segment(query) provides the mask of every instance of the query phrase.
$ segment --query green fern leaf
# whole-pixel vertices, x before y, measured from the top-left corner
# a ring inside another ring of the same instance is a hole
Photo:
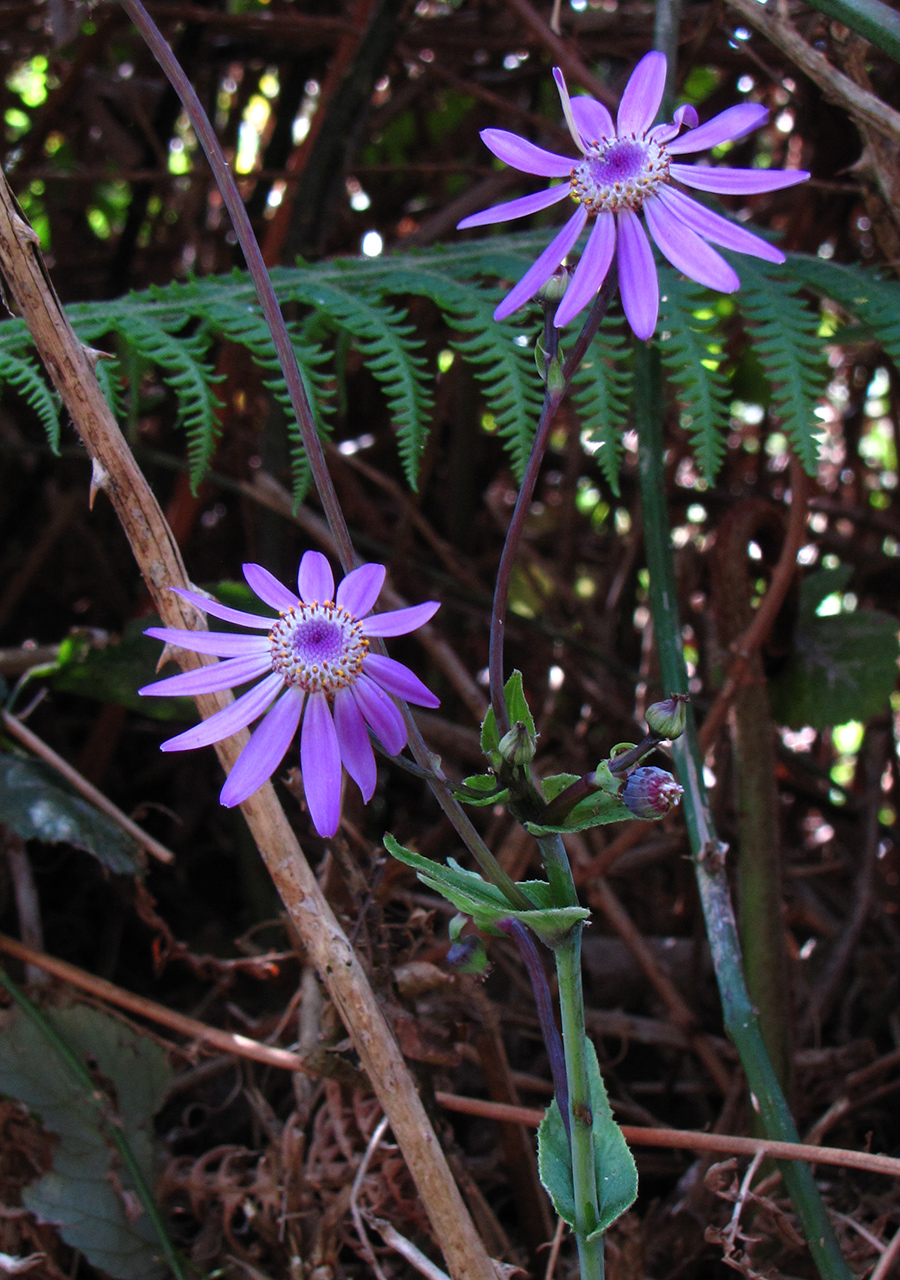
[[[722,371],[722,342],[717,330],[709,292],[706,288],[665,267],[660,269],[660,353],[670,379],[677,389],[682,408],[682,422],[690,436],[697,459],[704,476],[710,480],[714,479],[724,456],[728,419],[728,383]]]
[[[48,386],[42,369],[33,359],[21,354],[14,348],[20,345],[14,341],[18,334],[8,332],[3,334],[4,341],[0,345],[0,386],[7,385],[13,388],[37,416],[43,425],[51,450],[58,455],[60,436],[59,399],[55,392]],[[30,347],[30,337],[22,324],[22,346]]]
[[[419,353],[423,342],[417,338],[404,313],[371,298],[361,291],[316,281],[312,270],[292,273],[282,270],[272,273],[280,301],[290,300],[314,307],[337,327],[352,335],[368,368],[383,387],[397,434],[401,460],[407,480],[413,490],[417,487],[419,463],[427,436],[428,418],[433,402],[423,357]]]
[[[619,477],[622,449],[622,435],[627,419],[632,377],[628,344],[613,321],[604,321],[573,378],[572,395],[584,427],[590,452],[596,453],[596,459],[613,494],[619,496]]]
[[[900,371],[900,282],[880,278],[874,271],[803,255],[791,255],[785,268],[792,278],[818,293],[834,300],[843,310],[863,324]]]
[[[823,342],[818,333],[819,317],[800,297],[798,284],[773,270],[766,270],[754,259],[742,257],[740,307],[749,327],[755,350],[771,383],[773,404],[806,472],[812,476],[816,472],[819,427],[815,414],[818,398],[824,394],[827,383],[827,369],[823,356]]]
[[[218,380],[209,366],[203,359],[210,343],[210,334],[203,326],[194,334],[187,336],[173,334],[159,322],[160,317],[128,308],[113,318],[113,327],[132,348],[159,368],[163,378],[176,394],[178,405],[178,419],[187,434],[191,485],[195,490],[208,469],[221,429],[215,412],[222,405],[213,390],[213,383]],[[177,316],[168,322],[181,328],[182,316]]]

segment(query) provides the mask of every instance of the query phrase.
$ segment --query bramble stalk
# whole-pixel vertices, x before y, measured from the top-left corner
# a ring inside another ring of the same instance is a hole
[[[756,1012],[751,1003],[742,968],[740,947],[725,867],[725,850],[716,837],[703,781],[703,766],[691,705],[687,706],[686,732],[671,745],[684,791],[682,803],[692,848],[697,882],[727,1030],[743,1065],[754,1107],[759,1113],[767,1138],[798,1142],[796,1127],[763,1041]],[[668,691],[688,692],[667,508],[663,457],[662,404],[659,351],[655,346],[634,341],[634,409],[639,438],[639,476],[646,557],[650,580],[650,602],[663,687]],[[809,1165],[791,1161],[779,1166],[822,1280],[852,1280]]]

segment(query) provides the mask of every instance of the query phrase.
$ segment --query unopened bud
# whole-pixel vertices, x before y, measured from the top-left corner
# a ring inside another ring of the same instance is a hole
[[[683,790],[670,773],[657,767],[647,766],[635,769],[628,778],[621,799],[626,806],[635,817],[647,820],[655,820],[661,818],[679,803]]]
[[[525,767],[533,760],[535,753],[535,740],[523,721],[517,721],[507,733],[501,738],[498,749],[504,761],[511,766]]]
[[[538,292],[537,297],[540,302],[554,305],[561,301],[566,291],[569,281],[569,274],[565,266],[560,266]]]
[[[651,705],[646,712],[646,720],[650,730],[660,738],[670,740],[678,738],[684,731],[686,723],[686,712],[685,705],[688,700],[687,694],[674,694],[669,698]]]

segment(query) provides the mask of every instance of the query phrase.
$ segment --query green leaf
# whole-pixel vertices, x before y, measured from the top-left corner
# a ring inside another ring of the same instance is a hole
[[[121,639],[112,639],[105,645],[83,645],[76,643],[61,653],[60,664],[50,677],[51,686],[56,690],[122,706],[139,712],[146,717],[166,721],[194,721],[198,715],[192,698],[157,698],[140,696],[136,690],[157,678],[156,667],[160,654],[159,643],[144,635],[144,628],[154,622],[153,618],[145,617],[140,620],[129,623]]]
[[[786,666],[769,684],[772,712],[777,723],[794,728],[806,726],[822,729],[851,720],[862,721],[888,709],[897,678],[898,643],[896,618],[876,610],[859,610],[825,617],[801,618],[794,636],[794,653]]]
[[[139,847],[114,821],[79,796],[60,785],[57,775],[44,763],[0,751],[0,821],[11,827],[23,840],[36,839],[46,843],[66,843],[90,853],[114,873],[135,875],[140,871],[141,861]]]
[[[482,774],[466,777],[462,784],[471,791],[480,793],[474,796],[457,791],[457,797],[461,802],[475,807],[490,806],[497,804],[505,804],[509,798],[509,789],[499,789],[498,779],[493,774]]]
[[[400,845],[390,833],[385,833],[384,846],[391,855],[415,870],[421,882],[449,901],[461,912],[470,917],[478,927],[493,933],[499,932],[495,927],[498,921],[511,918],[518,920],[532,928],[539,937],[551,946],[580,922],[589,918],[589,910],[577,906],[555,907],[550,897],[550,886],[543,882],[521,882],[518,886],[535,904],[534,910],[520,911],[513,909],[500,889],[484,880],[479,874],[460,867],[452,858],[444,866]]]
[[[607,1229],[635,1200],[637,1193],[637,1170],[624,1137],[611,1112],[593,1044],[588,1040],[586,1046],[592,1115],[592,1132],[598,1192],[599,1223],[589,1238],[593,1239]],[[558,1215],[572,1227],[576,1224],[575,1203],[569,1142],[558,1105],[555,1099],[547,1110],[538,1131],[538,1160],[540,1177]]]
[[[53,1150],[53,1168],[24,1191],[25,1206],[42,1222],[55,1223],[66,1243],[84,1254],[89,1263],[119,1280],[161,1280],[171,1272],[160,1256],[160,1241],[147,1213],[141,1212],[138,1198],[106,1129],[115,1124],[126,1138],[147,1186],[155,1181],[152,1120],[162,1104],[171,1078],[163,1049],[116,1020],[85,1005],[44,1013],[51,1027],[92,1074],[96,1083],[92,1099],[58,1054],[48,1050],[48,1040],[41,1028],[18,1007],[7,1010],[0,1024],[0,1092],[25,1104],[59,1140]],[[95,1098],[100,1089],[106,1095],[108,1119],[104,1127]]]
[[[524,824],[529,833],[536,836],[559,833],[576,832],[613,822],[633,820],[634,816],[619,798],[622,781],[610,774],[607,766],[598,766],[598,774],[605,771],[606,781],[605,787],[579,802],[566,816],[561,825],[545,825],[535,822],[528,822]],[[550,776],[542,780],[543,797],[548,803],[568,787],[579,780],[579,775],[565,773]]]
[[[523,722],[531,736],[535,737],[535,725],[524,694],[521,671],[515,669],[506,682],[504,688],[504,696],[510,723],[514,724],[519,721]],[[499,748],[499,735],[493,709],[489,706],[481,731],[481,749],[488,756]]]

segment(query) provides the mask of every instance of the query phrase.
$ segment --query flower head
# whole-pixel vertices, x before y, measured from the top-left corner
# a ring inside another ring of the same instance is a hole
[[[342,762],[368,802],[375,789],[376,767],[367,724],[390,754],[398,754],[407,743],[406,727],[391,694],[421,706],[436,707],[439,701],[409,669],[395,660],[369,652],[369,638],[408,634],[428,622],[439,606],[434,602],[369,616],[385,579],[385,567],[368,563],[349,572],[335,590],[331,567],[322,553],[307,551],[298,570],[298,597],[258,564],[242,566],[247,583],[264,604],[279,611],[277,619],[233,609],[189,590],[172,589],[206,614],[265,633],[258,636],[152,627],[145,633],[183,649],[217,656],[225,661],[158,681],[139,690],[144,696],[195,695],[233,688],[262,677],[235,701],[196,726],[161,744],[163,752],[194,749],[226,739],[266,713],[232,768],[219,797],[224,806],[236,806],[256,791],[278,768],[302,720],[300,759],[305,793],[313,823],[321,836],[333,835],[339,823]]]
[[[683,789],[669,772],[653,766],[637,767],[629,776],[621,798],[626,806],[635,817],[647,820],[655,820],[661,818],[679,803]]]
[[[571,197],[578,207],[558,234],[495,311],[495,319],[503,319],[525,303],[541,288],[573,248],[591,217],[594,225],[569,287],[555,313],[554,324],[561,328],[579,314],[601,287],[617,250],[620,289],[625,316],[638,338],[650,338],[658,317],[659,289],[650,242],[638,215],[642,212],[653,240],[670,263],[689,277],[721,292],[733,292],[740,282],[733,268],[708,242],[777,263],[785,261],[780,250],[687,196],[675,183],[714,193],[744,194],[773,191],[808,179],[808,172],[685,165],[676,158],[738,139],[761,125],[769,113],[760,104],[744,103],[728,108],[699,128],[696,110],[690,105],[679,106],[671,123],[652,126],[663,96],[666,77],[666,56],[651,51],[638,63],[623,93],[615,124],[606,107],[588,95],[570,98],[560,69],[553,69],[566,121],[580,157],[576,160],[553,153],[502,129],[485,129],[480,136],[496,157],[525,173],[565,180],[545,191],[519,198],[461,220],[460,229],[497,223],[529,215]],[[693,131],[678,137],[683,126]]]

